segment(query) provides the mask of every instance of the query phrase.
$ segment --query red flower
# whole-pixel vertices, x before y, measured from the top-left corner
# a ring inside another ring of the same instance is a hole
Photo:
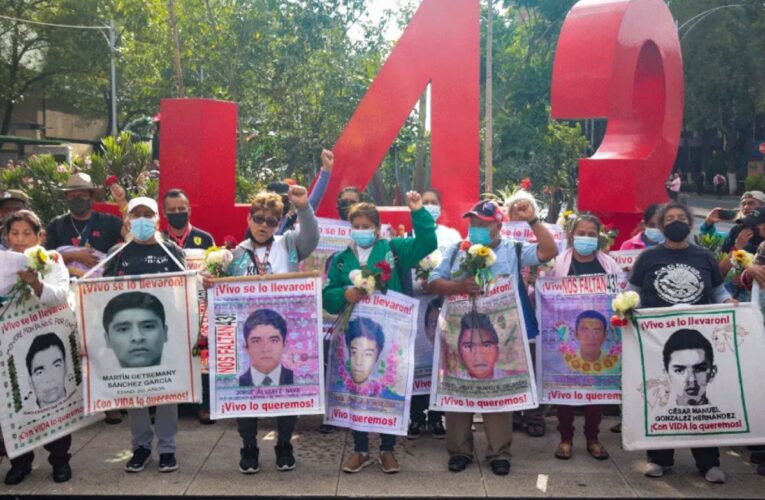
[[[205,362],[209,360],[209,350],[205,348],[206,349],[201,350],[200,353],[200,359]]]
[[[233,249],[237,246],[237,242],[235,238],[234,237],[230,235],[226,235],[224,238],[224,247],[229,250]]]
[[[119,181],[118,177],[114,175],[110,175],[105,181],[105,187],[109,187],[114,184],[118,183]]]
[[[614,326],[621,326],[621,322],[622,320],[618,315],[614,314],[610,319],[610,323]]]
[[[527,190],[531,189],[531,180],[528,176],[520,181],[520,185],[522,189]]]
[[[380,270],[380,277],[383,283],[387,283],[390,280],[392,272],[391,266],[385,261],[382,261],[375,264],[375,267]]]
[[[459,248],[459,249],[463,251],[467,251],[471,246],[472,245],[470,241],[466,240],[464,240],[460,243]]]
[[[284,183],[290,185],[288,186],[293,186],[297,185],[297,183],[295,179],[290,178],[286,178],[285,180],[284,178]]]

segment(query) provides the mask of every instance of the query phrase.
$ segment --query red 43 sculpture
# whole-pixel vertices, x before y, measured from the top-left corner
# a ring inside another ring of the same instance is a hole
[[[682,119],[683,95],[681,54],[676,29],[670,12],[661,0],[584,0],[576,4],[565,21],[557,49],[552,85],[552,115],[558,119],[607,118],[607,132],[600,149],[590,158],[580,160],[579,209],[595,211],[608,222],[616,224],[623,238],[632,230],[644,206],[667,199],[663,186],[676,156]],[[461,215],[479,196],[480,0],[424,0],[335,145],[335,166],[328,189],[317,214],[336,218],[335,198],[343,185],[366,187],[426,85],[431,83],[431,176],[433,185],[445,194],[442,223],[465,229]],[[237,114],[235,103],[197,99],[170,99],[161,101],[161,194],[174,187],[186,190],[195,209],[193,218],[196,225],[211,231],[219,242],[227,233],[239,237],[244,231],[248,205],[234,205]],[[408,225],[409,217],[401,207],[382,208],[385,222]]]

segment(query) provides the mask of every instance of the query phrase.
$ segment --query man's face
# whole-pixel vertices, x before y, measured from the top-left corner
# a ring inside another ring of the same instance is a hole
[[[499,354],[498,344],[494,339],[490,332],[478,329],[470,329],[464,331],[459,342],[458,348],[460,357],[464,364],[468,372],[473,378],[480,379],[492,379],[494,370]]]
[[[350,355],[351,375],[353,380],[357,385],[366,382],[374,369],[379,353],[379,348],[377,342],[365,337],[357,337],[350,342]]]
[[[164,205],[165,215],[169,214],[178,213],[189,213],[190,215],[191,210],[189,200],[184,196],[180,196],[176,197],[169,197],[165,199]]]
[[[26,205],[22,201],[14,199],[7,199],[7,200],[0,202],[0,219],[1,219],[10,214],[15,212],[26,208]]]
[[[763,204],[754,198],[748,197],[742,200],[740,205],[741,211],[744,215],[748,215],[752,214],[755,210],[762,209]]]
[[[672,353],[668,365],[667,372],[672,392],[676,395],[676,405],[684,406],[704,404],[706,397],[707,386],[716,374],[716,367],[707,360],[703,349],[683,349]]]
[[[167,340],[167,327],[156,314],[151,311],[140,308],[124,309],[116,314],[108,328],[106,336],[107,344],[114,352],[118,359],[122,368],[157,366],[161,361],[163,347]]]
[[[65,385],[66,375],[66,366],[64,353],[56,346],[52,346],[44,350],[38,352],[33,356],[31,364],[31,382],[35,396],[40,407],[45,407],[53,404],[63,399],[66,395]]]
[[[259,372],[263,374],[268,374],[281,364],[281,359],[285,344],[279,330],[272,325],[257,325],[250,333],[247,339],[246,349],[250,360],[251,366]]]
[[[493,221],[487,221],[479,218],[475,216],[470,216],[470,226],[475,227],[488,228],[490,232],[490,236],[493,243],[498,240],[500,236],[501,228],[502,224],[500,222],[492,220]]]
[[[605,325],[600,320],[593,318],[584,318],[579,321],[576,332],[576,338],[582,350],[600,350],[606,336]]]

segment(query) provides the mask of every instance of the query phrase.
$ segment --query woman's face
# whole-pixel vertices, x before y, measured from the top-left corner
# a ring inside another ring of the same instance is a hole
[[[646,222],[644,222],[644,227],[647,228],[658,228],[659,226],[659,213],[657,210],[652,217]]]
[[[686,213],[685,210],[678,208],[671,208],[665,212],[663,222],[664,227],[675,221],[680,221],[690,225],[690,222]]]
[[[593,237],[598,238],[598,228],[596,224],[590,221],[580,221],[576,226],[573,231],[572,235],[574,236]]]
[[[370,218],[365,215],[355,215],[351,221],[352,229],[373,229],[377,231],[379,228],[374,224]]]
[[[250,231],[257,243],[264,243],[269,241],[276,231],[280,222],[280,218],[270,210],[256,210],[249,215],[247,220]]]
[[[8,235],[8,243],[11,249],[16,252],[23,252],[29,248],[39,244],[39,235],[27,221],[23,220],[18,220],[20,221],[13,222],[9,228]]]
[[[423,205],[441,205],[440,200],[439,202],[437,195],[431,191],[427,191],[422,194],[422,201]]]

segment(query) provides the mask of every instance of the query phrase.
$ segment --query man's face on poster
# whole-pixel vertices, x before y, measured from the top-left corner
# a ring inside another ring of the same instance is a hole
[[[467,329],[462,332],[458,345],[459,355],[471,377],[478,379],[492,379],[495,366],[499,356],[498,344],[496,340],[490,332],[482,329]]]
[[[261,324],[252,329],[247,337],[247,343],[245,347],[249,356],[251,366],[259,372],[263,374],[268,374],[281,364],[281,359],[285,346],[284,340],[281,335],[279,330],[274,326],[269,324]]]
[[[672,392],[676,398],[676,404],[680,406],[691,406],[708,404],[706,396],[708,383],[713,379],[716,373],[716,368],[706,357],[703,348],[677,350],[672,353],[668,362],[667,372]]]
[[[425,321],[425,328],[426,336],[433,345],[435,341],[435,336],[438,319],[440,313],[438,309],[432,307],[428,312]]]
[[[106,336],[107,344],[114,352],[122,368],[133,368],[155,366],[161,363],[163,347],[167,340],[167,327],[154,312],[143,308],[129,308],[116,313],[108,327]]]
[[[379,355],[379,347],[376,341],[365,337],[357,337],[350,342],[350,358],[351,376],[355,384],[361,384],[367,381],[374,368]]]
[[[583,356],[585,360],[592,361],[597,360],[600,355],[602,345],[606,337],[606,328],[601,320],[594,318],[582,318],[578,323],[576,331],[576,338]]]
[[[67,372],[66,368],[65,355],[58,346],[52,346],[38,352],[33,356],[30,367],[31,382],[38,404],[41,408],[49,406],[65,398],[66,394],[65,384]]]

